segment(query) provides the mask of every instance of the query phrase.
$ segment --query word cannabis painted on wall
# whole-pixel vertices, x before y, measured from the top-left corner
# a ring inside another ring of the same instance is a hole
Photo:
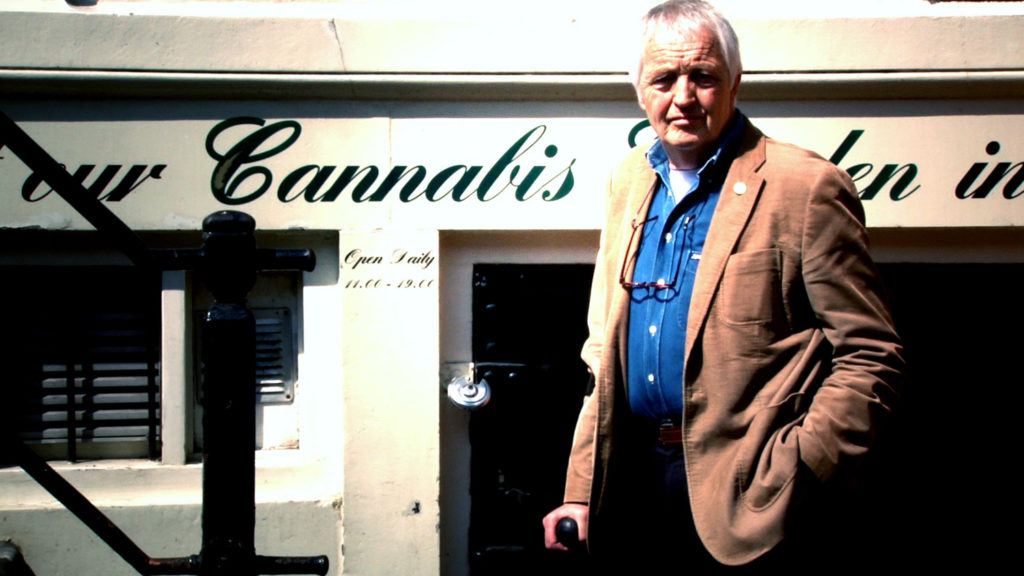
[[[510,189],[517,201],[526,201],[538,196],[545,201],[556,201],[571,193],[574,183],[572,168],[575,158],[549,178],[547,165],[526,166],[516,163],[540,143],[547,129],[544,125],[533,127],[512,144],[489,166],[458,164],[446,167],[430,177],[425,166],[397,165],[386,171],[375,165],[349,165],[345,166],[308,164],[297,167],[280,177],[261,162],[277,155],[295,144],[302,132],[301,123],[292,119],[268,124],[262,118],[238,117],[223,121],[212,129],[206,139],[206,152],[217,162],[211,180],[211,191],[216,199],[226,205],[243,205],[259,199],[276,184],[276,197],[281,202],[331,203],[339,199],[348,187],[347,196],[357,203],[383,201],[398,187],[397,196],[402,203],[421,199],[436,202],[447,198],[457,202],[473,199],[487,203]],[[252,126],[251,131],[224,144],[224,131],[237,126]],[[558,153],[558,146],[550,144],[543,147],[543,157],[553,159]],[[508,170],[505,182],[499,178]]]

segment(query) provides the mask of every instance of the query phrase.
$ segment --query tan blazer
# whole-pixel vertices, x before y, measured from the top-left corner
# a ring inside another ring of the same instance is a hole
[[[890,411],[903,378],[902,348],[885,301],[879,276],[869,255],[862,207],[848,174],[813,153],[771,140],[750,124],[724,184],[697,273],[687,328],[683,428],[686,468],[695,526],[707,550],[722,563],[745,564],[781,541],[808,482],[827,481],[849,470],[868,449],[881,422]],[[610,499],[629,497],[616,494],[617,475],[629,472],[616,468],[614,426],[629,411],[623,384],[627,359],[628,295],[618,282],[630,235],[630,222],[657,179],[644,158],[644,150],[637,149],[614,171],[609,182],[606,224],[597,261],[589,314],[590,334],[582,355],[595,376],[596,390],[587,397],[579,417],[567,477],[565,502],[590,502],[592,547],[600,544],[602,510]],[[797,474],[801,460],[812,473]]]

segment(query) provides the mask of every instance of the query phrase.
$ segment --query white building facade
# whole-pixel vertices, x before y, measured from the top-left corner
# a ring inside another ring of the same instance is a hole
[[[648,4],[631,0],[598,10],[592,2],[418,2],[403,0],[314,2],[64,1],[0,0],[0,109],[63,165],[74,178],[154,248],[198,247],[203,217],[226,208],[252,215],[261,247],[312,248],[318,257],[314,272],[266,274],[250,296],[250,306],[285,319],[287,386],[257,406],[256,547],[260,555],[328,555],[333,575],[484,575],[488,545],[471,535],[473,461],[488,449],[471,439],[471,413],[450,404],[445,391],[451,379],[480,377],[481,349],[473,333],[484,323],[473,294],[487,265],[587,265],[596,254],[606,175],[628,148],[651,141],[626,72],[638,54],[632,25]],[[814,150],[852,173],[864,202],[876,257],[891,273],[895,313],[912,334],[949,330],[950,355],[920,340],[915,384],[888,461],[905,463],[876,476],[893,482],[884,535],[923,529],[934,545],[950,544],[964,557],[989,540],[964,499],[937,471],[952,466],[974,495],[989,485],[955,464],[990,465],[1007,444],[1010,399],[1019,398],[1009,372],[980,357],[1013,349],[1020,336],[997,337],[997,325],[985,302],[1003,302],[993,316],[1020,318],[1019,285],[1024,249],[1024,2],[829,1],[718,1],[738,30],[745,64],[739,106],[767,134]],[[52,307],[55,299],[86,306],[119,291],[151,290],[138,313],[150,316],[159,395],[150,429],[109,438],[85,435],[72,442],[43,426],[32,440],[59,471],[153,557],[187,556],[200,550],[202,426],[198,387],[197,325],[210,297],[191,272],[166,271],[155,286],[121,273],[129,263],[0,140],[0,269],[8,302],[27,311]],[[15,542],[37,574],[130,574],[135,573],[19,468],[0,468],[0,538]],[[987,406],[958,424],[944,420],[958,393]],[[981,447],[952,435],[945,425],[983,428],[992,435]],[[983,382],[930,382],[936,364],[952,374],[984,375]],[[925,500],[946,499],[933,519]],[[903,451],[920,441],[925,446],[908,461]],[[923,550],[900,545],[917,562]],[[973,537],[948,532],[973,525]]]

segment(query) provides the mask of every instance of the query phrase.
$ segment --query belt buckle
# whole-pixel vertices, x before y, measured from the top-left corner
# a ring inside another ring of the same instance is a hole
[[[670,420],[665,420],[660,423],[658,433],[658,441],[662,444],[669,445],[682,444],[682,429],[681,425],[677,424]]]

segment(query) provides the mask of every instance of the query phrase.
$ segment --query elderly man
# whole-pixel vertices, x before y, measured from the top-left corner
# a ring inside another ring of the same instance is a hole
[[[636,82],[638,100],[658,138],[649,148],[634,150],[609,179],[606,222],[596,266],[589,313],[590,335],[582,351],[596,384],[581,410],[568,469],[564,504],[544,518],[546,545],[559,550],[553,527],[565,516],[578,522],[580,537],[605,568],[651,570],[768,565],[793,547],[789,542],[818,529],[808,519],[832,486],[841,486],[870,447],[904,380],[902,352],[868,248],[862,208],[848,175],[815,154],[765,137],[735,106],[742,73],[737,40],[729,23],[705,1],[676,0],[654,7],[644,18],[643,47]]]

